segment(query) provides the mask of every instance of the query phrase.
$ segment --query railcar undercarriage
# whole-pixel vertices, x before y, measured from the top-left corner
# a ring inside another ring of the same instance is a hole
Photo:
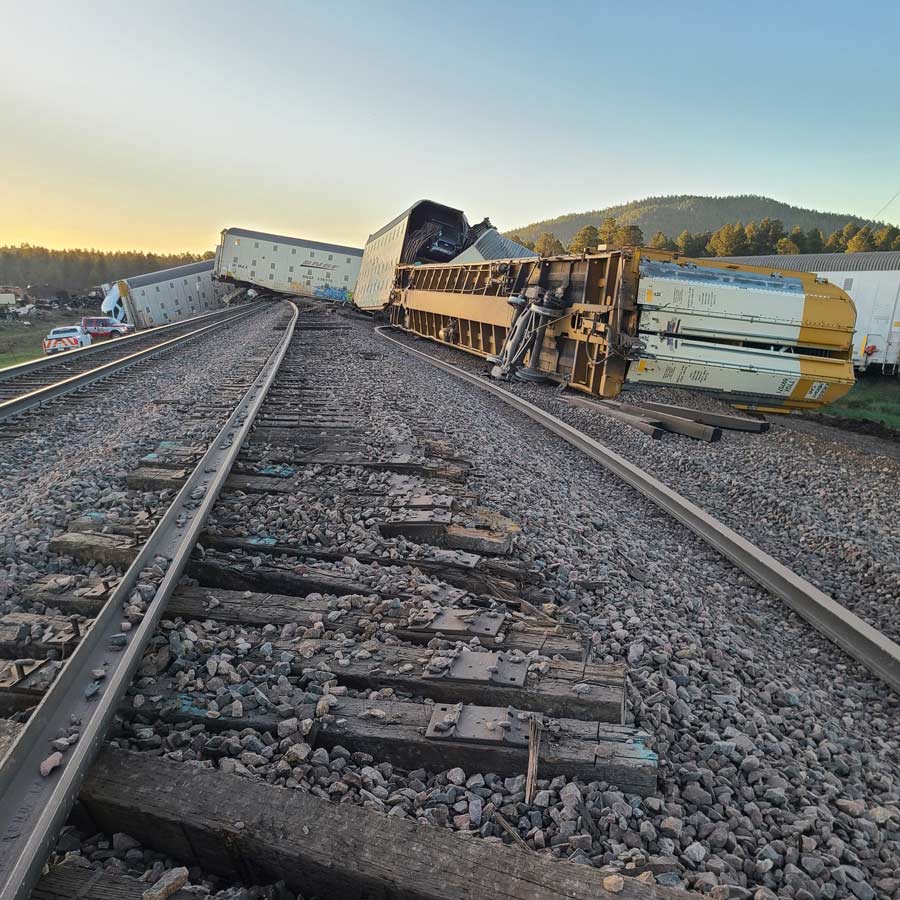
[[[817,409],[843,396],[854,384],[851,347],[856,311],[847,293],[813,275],[680,257],[676,254],[637,248],[573,256],[485,261],[477,263],[398,266],[389,311],[391,322],[409,331],[481,356],[491,362],[494,377],[527,380],[554,379],[581,391],[607,398],[617,397],[626,383],[651,383],[719,393],[736,406],[763,410]]]

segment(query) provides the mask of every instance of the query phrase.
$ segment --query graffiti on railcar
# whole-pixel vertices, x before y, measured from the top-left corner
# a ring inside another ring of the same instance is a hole
[[[318,299],[324,299],[342,303],[351,303],[353,298],[353,292],[347,288],[343,287],[338,288],[328,285],[320,285],[315,288],[313,292],[313,296]]]

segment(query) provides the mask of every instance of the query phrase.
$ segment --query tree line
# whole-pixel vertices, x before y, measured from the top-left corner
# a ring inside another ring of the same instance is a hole
[[[818,227],[804,231],[799,225],[786,232],[782,220],[765,218],[759,222],[727,224],[714,231],[692,232],[685,229],[673,238],[660,231],[654,233],[646,245],[655,249],[676,251],[691,257],[709,257],[763,255],[794,255],[804,253],[850,253],[872,251],[900,250],[900,229],[890,224],[876,227],[849,222],[826,237]],[[645,245],[644,236],[640,226],[618,224],[615,218],[608,217],[598,226],[589,223],[578,230],[566,248],[553,232],[543,232],[534,242],[513,234],[510,238],[543,256],[582,252],[604,244],[611,249],[627,246]]]
[[[555,233],[566,247],[576,232],[587,224],[598,225],[610,217],[640,226],[647,238],[659,231],[674,238],[684,229],[693,232],[715,231],[728,223],[760,222],[766,218],[788,223],[788,230],[797,225],[805,232],[818,227],[826,235],[852,221],[861,227],[867,224],[876,229],[886,223],[871,221],[854,214],[823,212],[796,206],[758,195],[730,195],[715,197],[691,195],[649,197],[623,204],[577,213],[571,213],[505,231],[507,236],[514,232],[530,240],[536,240],[542,232]]]
[[[55,250],[27,244],[16,246],[0,246],[0,285],[22,287],[47,285],[51,288],[72,291],[86,290],[117,279],[161,270],[212,258],[215,254],[211,251],[200,254],[188,253],[158,254],[133,251],[102,251],[91,249]]]

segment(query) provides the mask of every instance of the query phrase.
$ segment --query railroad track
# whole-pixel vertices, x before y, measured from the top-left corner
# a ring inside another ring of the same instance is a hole
[[[234,452],[233,442],[241,428],[249,427],[248,410],[261,399],[261,386],[277,367],[273,356],[260,368],[258,363],[235,397],[236,384],[228,380],[203,414],[218,416],[225,404],[234,409],[211,447],[202,466],[196,470],[189,489],[178,496],[161,517],[160,525],[143,545],[142,561],[131,569],[100,612],[83,632],[74,621],[61,633],[49,657],[71,656],[23,731],[23,739],[14,744],[2,767],[4,802],[19,812],[5,823],[3,850],[13,854],[3,858],[3,891],[24,897],[42,863],[41,859],[74,798],[73,788],[83,776],[84,758],[90,758],[104,734],[109,703],[128,683],[128,669],[138,663],[142,644],[154,614],[158,615],[162,606],[151,606],[145,627],[127,631],[122,622],[127,599],[141,574],[160,583],[160,598],[173,578],[182,558],[192,545],[190,539],[202,524],[202,514],[215,496],[215,471],[220,467],[227,474],[223,461]],[[35,774],[32,763],[45,752],[49,735],[58,735],[70,728],[74,716],[79,719],[81,739],[61,777],[52,784],[28,777]],[[97,704],[85,692],[84,677],[89,684],[103,678],[103,696]],[[20,682],[16,674],[38,668],[30,662],[10,665],[12,682]],[[159,567],[164,564],[169,579],[144,572],[147,566]],[[41,669],[47,682],[57,674],[51,660],[51,666]],[[123,639],[121,645],[109,638],[113,630]],[[244,312],[240,318],[256,313],[256,309]],[[18,837],[29,846],[17,844]],[[196,336],[196,330],[184,338]]]
[[[382,327],[376,329],[380,335],[407,353],[418,357],[464,381],[499,398],[505,403],[537,422],[606,468],[693,532],[773,595],[779,598],[827,638],[867,668],[878,678],[900,694],[900,646],[871,625],[734,531],[636,465],[545,410],[488,380],[390,337]]]
[[[127,478],[130,489],[179,492],[170,510],[155,523],[123,524],[95,515],[75,519],[50,545],[59,558],[112,565],[125,572],[122,579],[49,573],[24,591],[31,608],[0,634],[0,654],[21,661],[0,701],[21,720],[40,697],[45,698],[24,726],[8,726],[18,741],[0,769],[0,790],[14,798],[15,824],[0,845],[1,898],[25,898],[82,779],[81,807],[95,831],[127,833],[145,846],[236,882],[259,883],[284,878],[292,888],[324,895],[458,898],[471,896],[676,898],[688,895],[669,887],[698,864],[710,831],[670,820],[678,798],[660,781],[674,773],[656,758],[657,736],[634,726],[626,664],[592,652],[597,634],[569,625],[570,578],[555,568],[552,550],[521,553],[519,526],[501,488],[447,440],[440,421],[407,386],[393,385],[375,340],[331,308],[305,303],[291,333],[269,361],[264,378],[209,453],[171,443],[158,448]],[[119,875],[61,866],[41,882],[36,898],[141,896],[140,889]],[[81,725],[58,719],[56,727],[79,736],[46,778],[48,710],[68,711],[71,702]],[[697,815],[721,821],[705,779],[684,803]],[[555,437],[529,436],[535,464],[560,453]],[[61,649],[72,656],[53,681],[43,660]],[[724,739],[718,750],[736,771],[746,752]],[[751,868],[740,876],[763,885],[769,870]],[[492,428],[514,427],[511,418],[496,410]],[[685,684],[680,664],[657,663]],[[692,839],[671,852],[684,826]],[[114,718],[111,744],[97,751]],[[561,856],[593,865],[560,865]],[[209,482],[198,497],[197,478]]]
[[[83,348],[42,358],[0,370],[0,421],[26,412],[72,392],[81,389],[161,353],[177,348],[194,339],[210,333],[253,314],[256,306],[230,309],[151,329],[126,337],[93,344]]]

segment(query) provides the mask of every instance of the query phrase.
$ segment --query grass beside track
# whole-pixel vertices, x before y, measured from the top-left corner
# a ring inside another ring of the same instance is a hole
[[[45,313],[35,314],[27,319],[31,324],[26,326],[21,320],[0,320],[0,369],[43,356],[41,341],[52,328],[68,325],[80,324],[81,311],[54,310]]]
[[[881,423],[890,428],[900,430],[900,377],[896,376],[869,374],[858,379],[852,390],[839,401],[830,405],[822,411],[825,416],[837,416]]]

